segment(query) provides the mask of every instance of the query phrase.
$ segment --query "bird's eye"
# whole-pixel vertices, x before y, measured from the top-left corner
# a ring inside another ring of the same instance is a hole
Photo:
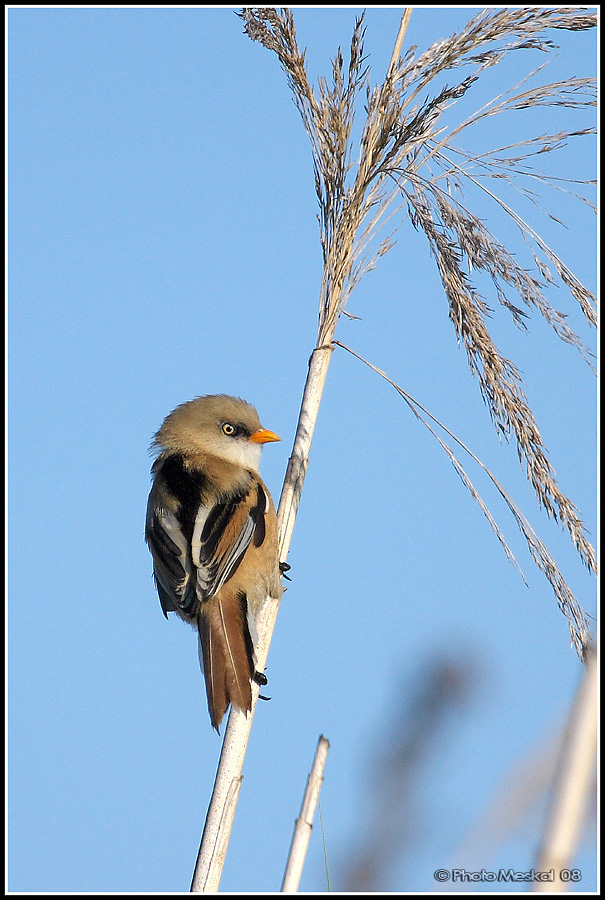
[[[236,429],[230,422],[226,422],[222,424],[222,430],[225,435],[230,436],[234,436]]]

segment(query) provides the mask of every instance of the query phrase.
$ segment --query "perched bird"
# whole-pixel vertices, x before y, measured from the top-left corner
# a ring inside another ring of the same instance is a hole
[[[229,703],[246,712],[251,709],[251,678],[264,685],[266,677],[256,671],[255,649],[256,639],[255,616],[268,595],[279,598],[282,592],[278,551],[276,513],[270,493],[257,472],[263,444],[281,439],[274,433],[262,427],[255,408],[241,399],[225,395],[206,395],[181,404],[166,417],[151,446],[158,454],[152,467],[153,482],[147,508],[145,537],[153,558],[154,577],[164,615],[172,611],[198,629],[200,661],[205,678],[210,718],[217,732]]]

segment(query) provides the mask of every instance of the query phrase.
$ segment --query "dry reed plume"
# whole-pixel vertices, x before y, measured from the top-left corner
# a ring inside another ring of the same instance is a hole
[[[551,153],[566,142],[595,132],[592,127],[540,135],[480,154],[472,154],[456,145],[462,131],[488,117],[541,106],[585,108],[595,105],[595,79],[574,77],[549,84],[530,84],[538,69],[455,125],[444,125],[443,112],[462,98],[485,72],[515,50],[552,51],[556,46],[543,35],[549,29],[583,30],[596,26],[596,15],[581,8],[484,9],[472,18],[461,32],[436,43],[418,55],[414,46],[401,56],[401,44],[410,12],[406,10],[385,82],[371,89],[365,64],[363,15],[355,22],[347,66],[339,49],[333,62],[331,81],[320,78],[316,92],[309,84],[304,53],[298,47],[293,16],[288,8],[247,8],[241,12],[247,35],[278,55],[311,142],[324,266],[320,297],[317,348],[332,343],[336,325],[356,284],[394,244],[392,234],[379,242],[376,234],[388,222],[399,228],[406,211],[413,226],[425,234],[438,268],[458,342],[462,344],[498,433],[516,440],[517,452],[539,504],[567,530],[582,560],[591,571],[596,571],[595,555],[576,507],[558,486],[516,365],[500,353],[487,329],[488,305],[473,285],[473,271],[489,275],[497,301],[511,314],[516,325],[524,329],[530,308],[538,311],[561,339],[579,350],[590,365],[590,352],[546,297],[546,286],[558,282],[568,289],[591,324],[596,324],[596,299],[546,243],[488,184],[488,179],[506,181],[533,199],[533,190],[518,182],[547,183],[590,203],[581,190],[592,182],[551,177],[532,168],[532,159]],[[569,622],[572,641],[583,659],[590,640],[587,618],[565,582],[550,554],[504,490],[488,471],[506,501],[527,542],[533,559],[546,575]],[[509,215],[533,253],[538,276],[524,270],[513,255],[459,199],[464,179],[480,189]],[[365,120],[355,161],[351,137],[357,100],[365,92]],[[511,557],[497,526],[450,449],[441,442]],[[445,71],[454,72],[454,83],[437,88],[433,97],[424,95],[434,79]],[[464,78],[456,72],[465,66]]]

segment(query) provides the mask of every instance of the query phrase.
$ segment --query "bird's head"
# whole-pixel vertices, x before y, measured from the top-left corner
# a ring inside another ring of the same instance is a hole
[[[181,404],[167,416],[154,438],[154,445],[164,450],[189,454],[208,454],[257,473],[263,444],[281,440],[276,434],[262,427],[257,411],[253,406],[242,399],[226,395],[206,395]]]

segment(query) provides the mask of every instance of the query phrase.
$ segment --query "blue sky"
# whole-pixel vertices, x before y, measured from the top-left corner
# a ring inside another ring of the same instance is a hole
[[[294,435],[307,364],[315,340],[321,264],[310,147],[276,58],[242,34],[242,24],[230,7],[136,8],[10,8],[9,13],[9,357],[9,874],[10,891],[182,892],[188,890],[221,745],[208,720],[193,631],[161,614],[143,536],[151,436],[174,405],[204,393],[240,394],[257,407],[263,423],[284,439],[263,451],[262,474],[277,502]],[[468,468],[520,561],[529,587],[507,561],[483,516],[437,444],[387,383],[341,349],[332,358],[289,559],[293,578],[282,604],[268,662],[270,702],[257,709],[222,891],[279,891],[290,837],[319,733],[331,740],[321,804],[332,890],[340,890],[378,807],[374,774],[381,759],[393,757],[392,733],[409,743],[417,696],[436,667],[462,686],[406,781],[394,788],[408,817],[381,888],[398,891],[433,891],[433,870],[458,864],[467,833],[519,765],[564,719],[583,672],[550,587],[533,563],[504,505],[478,469]],[[511,492],[553,554],[586,611],[595,614],[595,586],[564,533],[538,509],[510,444],[500,444],[448,318],[447,303],[425,240],[404,221],[396,245],[357,289],[335,336],[385,371],[469,445]],[[494,312],[490,324],[499,350],[517,363],[560,485],[576,504],[593,540],[596,532],[596,384],[592,371],[534,314],[527,333],[514,329],[487,284],[479,285]],[[564,228],[518,197],[519,209],[591,290],[596,288],[596,236],[593,212],[568,196],[548,191],[544,203],[569,226]],[[338,45],[346,50],[358,8],[294,9],[300,45],[307,46],[310,77],[327,74]],[[469,149],[503,145],[512,137],[593,124],[586,116],[554,108],[486,124],[464,138]],[[545,810],[543,798],[521,824],[476,862],[479,869],[531,869]],[[595,74],[595,32],[549,34],[560,46],[542,80]],[[472,10],[448,7],[414,10],[405,42],[422,48],[464,26]],[[383,76],[397,31],[400,10],[368,8],[366,46],[373,84]],[[463,101],[470,112],[546,60],[535,50],[494,67]],[[542,164],[559,173],[592,177],[596,151],[590,138],[576,141]],[[479,197],[468,203],[524,261],[526,250],[511,225]],[[315,827],[300,890],[326,891],[321,833]],[[547,296],[594,350],[596,340],[569,294],[559,286]],[[576,856],[584,891],[596,889],[594,837],[590,830]]]

